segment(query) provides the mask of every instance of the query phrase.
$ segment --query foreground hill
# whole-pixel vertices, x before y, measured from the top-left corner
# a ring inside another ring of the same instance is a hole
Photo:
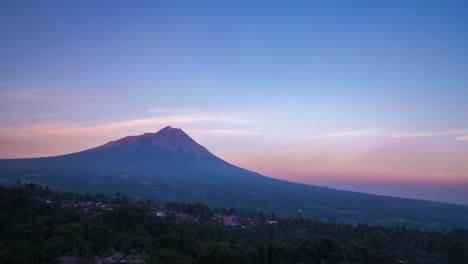
[[[298,210],[302,210],[304,216],[322,219],[331,219],[353,223],[363,222],[388,225],[401,225],[420,228],[450,228],[468,226],[468,206],[382,196],[324,188],[294,183],[273,179],[232,165],[222,160],[197,143],[180,129],[166,127],[158,132],[126,137],[89,150],[62,156],[44,158],[0,160],[0,183],[12,184],[19,180],[48,186],[52,188],[67,191],[113,194],[120,192],[128,194],[137,199],[148,199],[161,203],[176,201],[185,202],[195,202],[200,201],[212,207],[223,207],[254,211],[258,210],[272,211],[280,215],[295,215]]]
[[[468,259],[468,228],[442,232],[420,231],[406,228],[363,225],[354,226],[330,222],[318,221],[299,217],[283,218],[259,212],[244,214],[225,209],[211,209],[202,204],[188,204],[172,203],[163,208],[144,202],[134,202],[123,194],[112,198],[101,195],[92,196],[73,193],[60,193],[31,184],[9,188],[0,186],[0,257],[2,264],[58,263],[67,264],[90,263],[102,264],[111,263],[220,264],[251,263],[266,264],[306,263],[347,264],[390,264],[413,263],[466,264]]]

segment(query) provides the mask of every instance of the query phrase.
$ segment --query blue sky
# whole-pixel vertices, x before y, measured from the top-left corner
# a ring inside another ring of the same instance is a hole
[[[386,193],[411,196],[411,192],[400,194],[396,183],[418,189],[416,197],[464,203],[468,203],[468,168],[468,73],[468,3],[464,1],[1,1],[0,6],[0,142],[0,158],[53,155],[81,150],[126,135],[158,130],[166,125],[181,127],[216,154],[236,164],[279,178],[371,192]],[[440,189],[441,195],[433,197],[427,186]],[[454,198],[453,185],[463,189]]]

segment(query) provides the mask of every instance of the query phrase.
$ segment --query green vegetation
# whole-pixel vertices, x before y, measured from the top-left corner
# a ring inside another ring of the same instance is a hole
[[[178,220],[173,212],[165,217],[156,217],[154,211],[155,207],[150,201],[136,202],[121,193],[112,198],[101,195],[82,195],[74,193],[60,193],[32,184],[23,185],[19,184],[15,188],[0,187],[0,263],[57,263],[59,257],[68,255],[91,256],[99,255],[106,256],[116,252],[147,252],[147,263],[456,263],[468,263],[468,229],[458,229],[445,232],[433,232],[394,227],[373,226],[362,224],[353,226],[340,223],[303,219],[299,213],[296,218],[279,218],[267,213],[237,213],[233,210],[219,209],[213,210],[201,204],[168,204],[166,210],[197,216],[189,220]],[[89,201],[105,203],[113,210],[106,212],[84,212],[72,207],[63,207],[63,201]],[[243,219],[251,219],[255,224],[247,227],[229,226],[213,220],[214,213],[225,214],[234,214]],[[268,219],[275,219],[276,224],[267,224]]]

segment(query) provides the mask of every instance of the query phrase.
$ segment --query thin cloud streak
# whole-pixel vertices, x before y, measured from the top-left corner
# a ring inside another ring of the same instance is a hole
[[[179,108],[156,108],[145,111],[148,113],[153,114],[159,117],[162,116],[176,116],[174,117],[183,116],[203,116],[214,121],[222,122],[241,123],[249,123],[258,122],[258,120],[249,119],[245,118],[238,117],[235,113],[225,112],[211,112],[203,111],[199,109]]]
[[[183,113],[187,113],[200,112],[200,110],[198,109],[180,108],[155,108],[147,111],[148,113],[157,114],[170,114]]]
[[[388,134],[392,137],[403,138],[407,138],[428,137],[435,137],[444,136],[457,135],[461,134],[468,133],[468,129],[460,129],[458,130],[451,130],[439,131],[419,132],[399,133],[392,133]]]
[[[207,135],[226,136],[255,135],[261,134],[261,132],[257,130],[237,129],[189,129],[186,131],[190,134],[203,134]]]
[[[79,125],[77,126],[58,123],[42,123],[26,126],[0,128],[0,135],[20,135],[28,137],[45,135],[68,134],[74,134],[78,133],[82,134],[97,133],[101,134],[111,132],[128,129],[150,128],[152,130],[157,127],[169,125],[203,123],[243,124],[253,122],[252,120],[244,119],[222,113],[196,113],[198,114],[175,115],[160,117],[137,119],[128,120],[105,124],[93,125]],[[224,130],[217,130],[221,132]]]
[[[325,134],[310,136],[306,137],[305,139],[311,140],[333,138],[345,137],[362,136],[375,136],[395,138],[424,138],[437,137],[457,135],[468,133],[468,129],[460,129],[456,130],[431,131],[423,132],[381,132],[370,130],[366,130],[348,131]],[[463,141],[468,140],[468,136],[461,136],[456,138],[456,140]]]
[[[317,139],[335,138],[340,137],[359,136],[366,136],[373,135],[377,134],[377,132],[368,130],[361,130],[357,131],[347,131],[334,133],[317,135],[308,137],[305,138],[308,139],[312,139],[310,140]]]
[[[178,127],[182,127],[190,133],[194,132],[201,136],[231,136],[254,135],[260,132],[247,127],[254,121],[235,116],[231,114],[212,112],[199,113],[161,116],[157,117],[134,119],[102,124],[75,124],[55,123],[51,122],[47,123],[38,123],[31,125],[0,128],[0,158],[6,158],[47,156],[68,153],[94,147],[105,142],[126,136],[141,134],[145,132],[154,132],[168,125]]]

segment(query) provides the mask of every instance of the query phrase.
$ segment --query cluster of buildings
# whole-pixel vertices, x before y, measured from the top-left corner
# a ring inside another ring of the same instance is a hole
[[[234,226],[244,228],[246,228],[258,225],[260,222],[257,220],[249,218],[245,218],[233,215],[225,215],[216,213],[212,216],[211,220],[217,222],[222,223],[228,226]],[[193,222],[197,222],[201,219],[199,214],[194,214],[182,213],[170,210],[160,209],[152,209],[153,213],[158,217],[164,218],[173,214],[177,220],[184,220]],[[264,222],[267,224],[276,224],[279,222],[274,219],[268,219]]]
[[[92,214],[96,215],[111,211],[113,210],[113,206],[102,202],[87,201],[81,201],[59,200],[55,200],[55,201],[49,198],[37,198],[42,202],[48,204],[53,204],[51,203],[57,204],[64,208],[71,208],[83,213]]]
[[[173,215],[174,215],[177,220],[185,220],[193,222],[198,222],[200,219],[200,215],[198,214],[191,214],[178,212],[171,210],[160,209],[152,208],[151,210],[154,214],[154,215],[158,217],[163,218]]]
[[[104,256],[63,256],[59,258],[59,263],[62,264],[100,264],[123,263],[134,264],[141,263],[145,263],[145,259],[147,258],[147,253],[138,253],[126,254],[118,252],[106,257]]]
[[[258,222],[252,219],[248,218],[244,218],[232,215],[213,214],[212,220],[216,221],[217,222],[223,223],[226,225],[233,226],[237,226],[243,228],[247,228],[249,227],[258,225]]]
[[[101,202],[89,201],[52,200],[51,198],[38,198],[41,202],[48,204],[57,204],[64,208],[71,208],[83,213],[97,215],[112,211],[115,206]],[[258,219],[245,218],[234,215],[225,215],[216,213],[212,216],[211,220],[216,222],[223,223],[228,226],[234,226],[244,228],[255,226],[261,223]],[[150,208],[150,211],[157,217],[163,218],[174,215],[177,220],[182,220],[194,222],[200,221],[201,214],[192,214],[179,212],[172,210],[154,208]],[[276,219],[266,219],[265,223],[270,225],[279,223]]]
[[[214,214],[212,220],[231,226],[237,226],[243,228],[245,228],[253,226],[260,224],[260,221],[256,219],[246,218],[241,217],[233,215]],[[266,219],[265,222],[267,224],[278,224],[278,221],[274,219]]]

